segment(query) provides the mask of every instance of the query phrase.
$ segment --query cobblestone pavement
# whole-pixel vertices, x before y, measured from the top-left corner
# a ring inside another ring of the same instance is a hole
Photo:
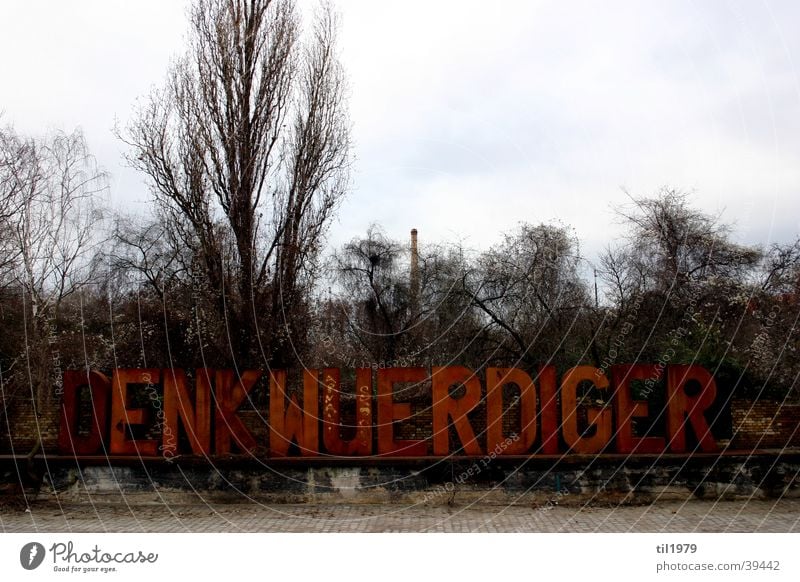
[[[800,500],[725,502],[700,501],[659,503],[651,506],[601,507],[449,506],[352,505],[269,505],[247,504],[143,505],[59,505],[52,503],[34,504],[32,510],[0,508],[0,526],[4,532],[343,532],[800,532]]]

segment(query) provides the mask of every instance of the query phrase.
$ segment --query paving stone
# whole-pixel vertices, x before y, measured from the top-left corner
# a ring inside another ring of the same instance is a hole
[[[336,505],[265,505],[256,503],[173,505],[77,504],[33,503],[29,511],[21,509],[3,509],[0,513],[0,530],[7,532],[449,532],[800,532],[800,500],[785,499],[772,501],[714,501],[665,502],[647,506],[597,507],[547,507],[466,505],[462,506]]]

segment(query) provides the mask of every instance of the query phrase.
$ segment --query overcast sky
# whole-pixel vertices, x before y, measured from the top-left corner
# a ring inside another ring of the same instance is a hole
[[[778,2],[468,2],[339,0],[342,58],[349,74],[356,157],[353,188],[330,231],[334,245],[363,233],[371,222],[380,222],[391,236],[404,237],[415,226],[425,240],[462,239],[471,248],[487,247],[518,222],[562,221],[574,227],[590,259],[619,232],[611,208],[626,201],[623,188],[636,195],[651,194],[664,185],[693,192],[694,204],[735,224],[738,240],[761,244],[790,240],[800,231],[800,42],[800,2]],[[125,124],[135,99],[161,83],[171,57],[181,51],[186,30],[184,2],[159,0],[115,1],[3,1],[0,22],[0,111],[19,131],[40,133],[52,128],[82,127],[100,164],[112,174],[110,196],[115,206],[146,212],[148,193],[140,175],[122,165],[123,147],[111,133],[116,118]]]

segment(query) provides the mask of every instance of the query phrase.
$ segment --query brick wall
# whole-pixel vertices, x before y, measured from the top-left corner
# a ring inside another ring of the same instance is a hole
[[[731,404],[732,430],[733,434],[730,447],[734,449],[778,449],[790,447],[800,447],[800,404],[792,404],[760,401],[733,400]]]
[[[32,398],[28,396],[18,396],[9,406],[7,411],[8,417],[8,422],[3,422],[2,442],[0,444],[0,451],[9,452],[13,451],[16,455],[29,453],[36,444],[40,434],[44,450],[55,450],[57,446],[57,441],[59,426],[59,411],[60,401],[58,397],[52,396],[43,403],[41,410],[36,411]]]

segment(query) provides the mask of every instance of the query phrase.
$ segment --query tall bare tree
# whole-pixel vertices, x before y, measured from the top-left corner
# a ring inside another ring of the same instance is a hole
[[[200,258],[219,310],[227,318],[233,357],[257,356],[266,343],[267,357],[284,358],[276,332],[291,334],[302,322],[301,304],[327,223],[348,185],[350,154],[349,124],[345,105],[346,87],[335,44],[336,20],[330,8],[322,6],[310,31],[304,31],[292,0],[197,0],[190,10],[190,40],[187,53],[170,68],[165,86],[151,94],[121,137],[132,147],[131,162],[148,176],[155,198],[184,243]],[[268,314],[266,329],[257,329],[261,314]]]

